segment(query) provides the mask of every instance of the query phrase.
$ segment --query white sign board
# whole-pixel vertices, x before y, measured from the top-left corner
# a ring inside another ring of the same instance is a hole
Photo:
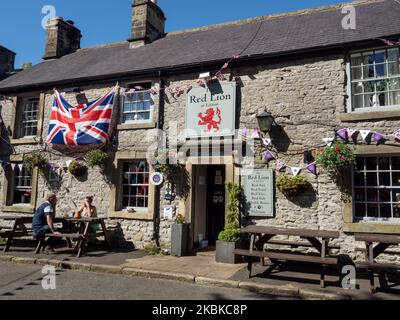
[[[192,88],[187,94],[186,127],[187,132],[186,136],[187,138],[210,137],[233,136],[235,131],[236,101],[236,82],[227,82],[225,83],[213,83],[201,88],[201,86]]]
[[[269,169],[253,169],[248,171],[244,170],[242,172],[242,183],[245,195],[248,208],[248,215],[255,217],[274,217],[274,178],[273,171]]]

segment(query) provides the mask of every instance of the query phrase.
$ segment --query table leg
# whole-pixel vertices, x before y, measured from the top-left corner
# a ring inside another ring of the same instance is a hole
[[[82,237],[78,242],[78,250],[77,257],[81,257],[82,255],[82,253],[85,248],[87,238],[90,228],[91,222],[86,222],[82,224],[84,226],[84,230],[82,236]],[[82,231],[82,226],[81,229]]]
[[[104,238],[106,242],[110,249],[112,249],[112,245],[108,234],[107,231],[104,220],[100,220],[100,222],[104,236]]]
[[[14,232],[16,232],[18,224],[17,219],[13,222],[13,225],[9,235],[9,237],[7,237],[7,240],[3,250],[4,253],[8,252],[10,248],[12,241]]]
[[[252,253],[254,249],[255,237],[257,235],[253,234],[252,234],[250,238],[250,246],[249,250],[251,254]]]

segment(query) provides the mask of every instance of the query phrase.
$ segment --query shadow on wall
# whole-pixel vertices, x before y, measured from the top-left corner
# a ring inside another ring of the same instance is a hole
[[[115,225],[111,226],[107,226],[107,231],[113,248],[117,248],[127,250],[134,250],[136,249],[134,243],[125,239],[125,236],[122,228],[120,222],[117,222]]]
[[[313,205],[317,200],[317,193],[309,182],[307,182],[307,188],[304,192],[299,195],[295,196],[286,196],[287,199],[294,204],[302,208],[309,208],[313,206]]]

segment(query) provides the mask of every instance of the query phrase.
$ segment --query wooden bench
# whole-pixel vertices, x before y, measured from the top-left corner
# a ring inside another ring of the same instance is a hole
[[[360,269],[365,269],[368,271],[370,280],[370,289],[371,293],[376,292],[375,283],[375,273],[382,273],[392,271],[400,270],[400,264],[384,263],[376,262],[376,258],[381,255],[384,254],[400,255],[400,252],[398,252],[387,250],[391,247],[400,245],[400,236],[396,235],[374,234],[355,234],[355,240],[359,242],[364,242],[366,247],[365,249],[356,249],[356,251],[364,252],[365,256],[365,261],[356,263],[356,267]]]
[[[321,287],[325,287],[325,270],[328,265],[338,265],[338,258],[330,256],[331,249],[341,249],[338,246],[330,245],[330,240],[339,238],[340,234],[335,231],[282,228],[258,226],[247,226],[240,231],[250,235],[250,244],[248,250],[239,249],[232,251],[236,255],[250,258],[248,262],[249,277],[251,277],[252,267],[254,257],[262,259],[269,258],[275,267],[279,261],[293,261],[317,264],[321,265],[321,274],[320,283]],[[290,246],[292,248],[297,248],[302,247],[313,248],[319,253],[319,257],[313,254],[303,254],[292,252],[285,252],[282,250],[271,250],[268,245]],[[301,241],[291,241],[274,238],[278,236],[298,237]]]
[[[68,248],[73,248],[72,244],[72,240],[77,241],[78,241],[76,248],[78,248],[78,252],[77,256],[80,257],[81,255],[82,248],[79,247],[80,242],[84,239],[83,235],[78,233],[70,234],[66,234],[60,233],[62,234],[48,234],[41,236],[36,236],[37,241],[38,239],[38,244],[35,253],[38,254],[43,250],[45,249],[46,243],[46,238],[52,238],[65,239],[67,242]]]
[[[246,257],[254,257],[263,259],[266,258],[270,259],[272,261],[292,261],[309,263],[321,265],[322,266],[321,273],[321,282],[324,282],[325,274],[325,267],[328,265],[332,265],[336,266],[338,263],[338,259],[335,257],[329,257],[321,258],[320,256],[316,256],[297,254],[291,253],[273,252],[269,251],[265,252],[261,251],[252,251],[244,249],[235,249],[234,254],[239,256]],[[251,278],[252,268],[252,261],[249,261],[248,264],[249,278]]]
[[[314,247],[312,244],[304,242],[300,242],[283,240],[272,240],[268,241],[268,244],[274,245],[285,246],[289,246],[292,248],[307,247],[312,248]],[[329,244],[328,247],[330,249],[336,250],[340,250],[340,246],[336,245],[333,245]]]

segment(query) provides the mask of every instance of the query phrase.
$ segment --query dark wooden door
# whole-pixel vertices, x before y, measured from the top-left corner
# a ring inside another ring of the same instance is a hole
[[[210,245],[215,245],[219,233],[224,229],[225,223],[225,166],[209,166],[207,172],[208,179],[207,186],[207,237]]]

